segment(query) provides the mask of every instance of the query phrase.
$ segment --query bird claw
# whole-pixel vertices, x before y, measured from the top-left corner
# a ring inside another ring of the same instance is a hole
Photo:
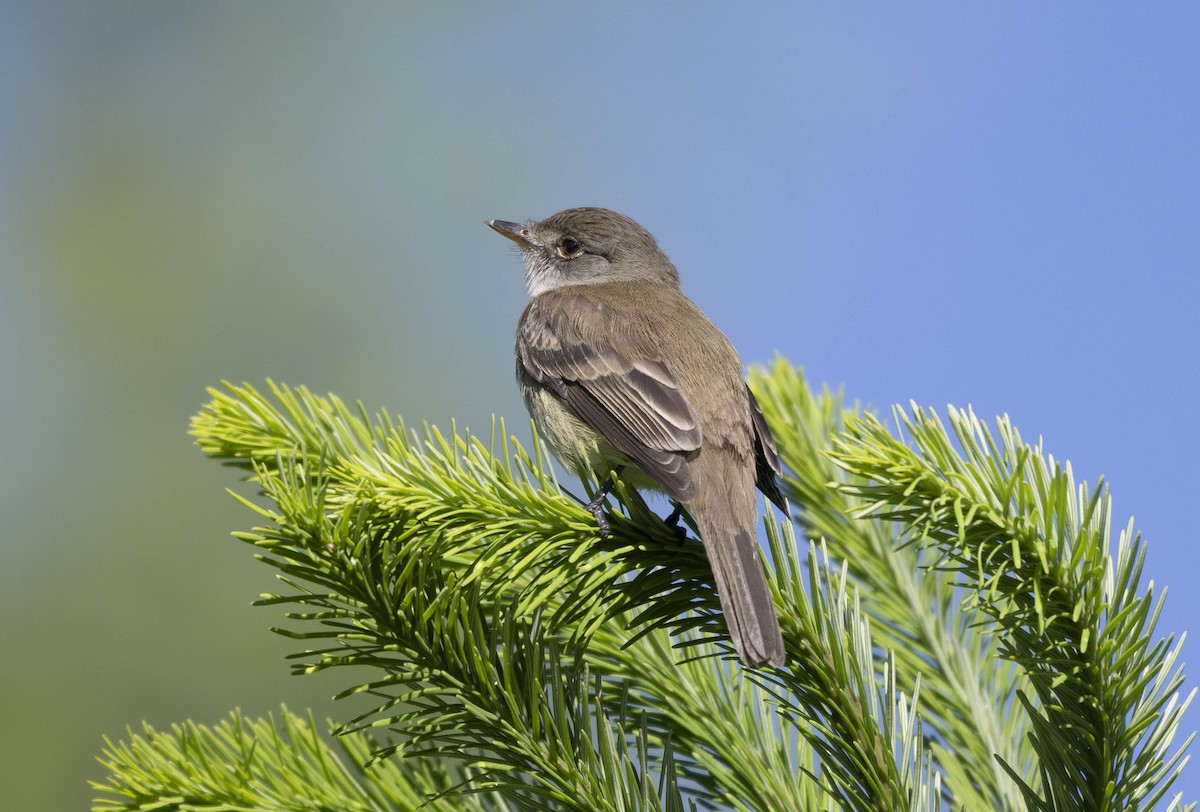
[[[584,506],[595,517],[601,538],[605,538],[609,536],[611,532],[611,528],[607,518],[604,512],[604,499],[607,494],[601,494]]]
[[[674,510],[663,521],[673,532],[676,537],[678,545],[682,545],[687,538],[687,529],[679,524],[683,509],[682,503],[676,502]]]
[[[611,529],[608,519],[604,512],[605,501],[614,485],[611,473],[600,487],[593,499],[584,506],[596,519],[601,538],[605,538],[610,535]],[[618,474],[621,469],[617,469]]]

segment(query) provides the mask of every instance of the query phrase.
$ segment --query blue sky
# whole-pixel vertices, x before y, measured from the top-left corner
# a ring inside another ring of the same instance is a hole
[[[0,633],[19,668],[0,678],[0,704],[31,733],[2,752],[58,762],[47,775],[19,766],[0,774],[15,796],[83,802],[100,736],[139,720],[216,719],[234,704],[265,713],[287,677],[262,611],[245,605],[271,582],[225,534],[248,520],[221,492],[233,479],[188,447],[185,422],[217,380],[282,379],[421,420],[487,428],[493,412],[525,425],[512,380],[511,334],[524,299],[518,260],[481,220],[539,218],[571,205],[602,205],[629,213],[652,231],[682,272],[685,289],[752,363],[783,354],[815,381],[883,411],[895,403],[972,406],[979,415],[1009,414],[1020,431],[1092,483],[1102,474],[1111,485],[1117,529],[1132,515],[1149,542],[1146,576],[1171,589],[1159,631],[1180,634],[1200,615],[1192,508],[1200,488],[1197,361],[1200,331],[1200,7],[1182,3],[1147,5],[771,4],[748,11],[730,4],[430,4],[426,7],[289,3],[12,2],[0,9],[0,455],[0,505],[8,531],[0,540]],[[212,676],[215,663],[265,656],[270,661],[228,683]],[[151,652],[143,683],[132,687],[123,663],[137,652]],[[288,702],[319,705],[330,689],[289,686]],[[67,753],[34,728],[76,729]],[[1200,798],[1200,774],[1192,768],[1177,788]],[[1200,661],[1190,640],[1183,660]]]

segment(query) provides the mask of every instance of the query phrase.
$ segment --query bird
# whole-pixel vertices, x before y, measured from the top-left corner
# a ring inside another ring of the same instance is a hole
[[[782,472],[776,446],[756,399],[743,378],[741,361],[730,341],[682,291],[678,271],[649,231],[627,216],[608,209],[587,207],[566,209],[540,221],[486,220],[486,224],[521,248],[529,300],[519,319],[516,342],[516,371],[520,392],[541,438],[560,461],[583,478],[589,470],[607,478],[589,506],[603,535],[609,531],[602,504],[615,473],[634,488],[664,492],[675,504],[674,520],[684,504],[694,517],[710,564],[723,614],[740,661],[748,667],[781,667],[787,660],[779,622],[763,568],[757,536],[757,488],[782,510],[787,510],[777,478]]]

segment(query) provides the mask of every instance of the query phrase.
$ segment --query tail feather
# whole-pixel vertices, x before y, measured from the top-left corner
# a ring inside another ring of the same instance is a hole
[[[733,642],[743,663],[753,667],[766,665],[778,667],[784,664],[786,657],[780,628],[771,593],[764,574],[758,541],[752,529],[754,525],[754,503],[751,495],[749,517],[733,515],[737,502],[732,500],[724,505],[694,505],[693,513],[696,517],[713,573],[719,598]]]

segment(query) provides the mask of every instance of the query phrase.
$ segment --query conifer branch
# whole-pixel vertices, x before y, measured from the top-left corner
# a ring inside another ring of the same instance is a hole
[[[1130,527],[1109,558],[1107,494],[1086,492],[1001,421],[999,443],[967,413],[951,412],[953,439],[931,415],[897,413],[911,447],[827,392],[814,397],[797,371],[779,362],[751,380],[780,446],[795,517],[809,536],[807,555],[798,548],[792,523],[767,519],[771,579],[789,658],[783,669],[746,670],[735,660],[701,541],[677,539],[636,493],[618,480],[610,500],[611,534],[602,538],[582,501],[561,489],[537,439],[529,454],[496,425],[490,440],[429,428],[412,433],[388,416],[272,383],[269,398],[248,386],[225,386],[193,421],[192,433],[205,453],[243,470],[258,492],[236,497],[259,514],[261,527],[235,534],[277,570],[282,589],[259,602],[286,606],[296,674],[334,668],[356,676],[341,695],[368,695],[375,706],[336,728],[340,758],[296,718],[153,730],[107,748],[103,762],[111,774],[96,809],[285,808],[281,786],[335,805],[286,808],[407,808],[431,798],[432,809],[884,809],[1147,809],[1162,800],[1187,759],[1173,741],[1183,710],[1178,645],[1151,636],[1161,603],[1138,591],[1144,547]],[[238,797],[226,775],[244,778],[250,795]]]
[[[892,652],[898,667],[892,672],[903,693],[915,695],[917,677],[921,678],[921,714],[944,779],[947,796],[968,809],[1005,810],[1025,809],[1018,785],[1000,764],[1009,764],[1023,780],[1036,782],[1034,755],[1028,743],[1025,716],[1009,712],[1019,688],[1028,685],[1022,673],[996,656],[997,641],[983,613],[961,605],[964,594],[955,584],[952,575],[924,566],[920,550],[899,544],[903,527],[872,516],[855,516],[858,501],[841,486],[863,481],[835,464],[828,453],[841,434],[863,417],[857,406],[845,407],[840,393],[811,391],[800,370],[779,358],[767,369],[753,368],[749,379],[776,438],[785,469],[784,486],[797,520],[809,538],[825,540],[834,559],[844,561],[848,578],[857,588],[877,643]]]
[[[282,707],[278,718],[248,719],[235,710],[228,719],[210,727],[188,722],[174,725],[168,732],[143,724],[140,734],[129,731],[127,740],[118,744],[108,740],[100,760],[111,776],[108,783],[92,782],[93,789],[104,794],[92,808],[98,812],[149,812],[153,810],[260,810],[264,812],[383,812],[421,807],[435,812],[468,811],[501,812],[512,809],[500,797],[476,794],[447,800],[435,796],[446,788],[463,782],[469,776],[435,759],[406,765],[386,762],[367,767],[376,742],[361,734],[338,737],[331,742],[321,735],[312,717],[302,718]]]
[[[871,415],[857,422],[835,445],[833,460],[860,479],[840,485],[842,491],[863,501],[862,514],[900,523],[910,539],[937,554],[937,565],[954,573],[966,587],[970,605],[986,615],[1002,632],[998,653],[1018,665],[1029,679],[1034,695],[1017,694],[1031,725],[1030,740],[1037,755],[1040,790],[1006,764],[1032,810],[1127,810],[1155,808],[1181,770],[1190,738],[1178,749],[1171,745],[1181,715],[1195,692],[1178,701],[1183,675],[1173,640],[1151,638],[1162,600],[1155,602],[1153,582],[1138,592],[1145,546],[1130,525],[1121,535],[1115,560],[1109,556],[1110,502],[1102,483],[1090,492],[1085,484],[1076,485],[1069,465],[1062,466],[1024,442],[1005,417],[998,419],[996,436],[968,410],[950,409],[951,436],[934,413],[913,406],[911,414],[895,409],[896,422],[911,436],[911,446],[896,439]]]
[[[757,768],[764,734],[779,727],[747,693],[759,723],[742,729],[696,728],[695,701],[667,702],[680,653],[652,636],[665,630],[692,651],[708,694],[724,708],[718,696],[729,669],[715,666],[711,654],[729,649],[703,546],[692,539],[683,544],[621,482],[615,491],[627,512],[613,515],[612,534],[602,539],[577,501],[564,497],[550,478],[544,460],[502,440],[504,464],[478,441],[428,430],[425,440],[411,441],[385,417],[369,427],[338,402],[274,386],[281,413],[250,387],[231,387],[229,393],[214,392],[214,401],[193,423],[198,442],[211,455],[250,463],[254,479],[277,510],[258,509],[270,524],[240,538],[268,551],[263,559],[278,567],[293,593],[264,599],[301,606],[291,617],[317,623],[319,629],[284,633],[331,644],[308,651],[297,670],[308,671],[350,664],[374,666],[390,676],[358,689],[382,697],[378,709],[349,725],[388,724],[405,731],[407,752],[428,752],[421,737],[438,735],[417,716],[402,717],[391,711],[439,683],[461,680],[462,662],[453,662],[435,676],[416,668],[438,658],[433,642],[456,634],[456,607],[502,607],[507,623],[537,617],[537,628],[518,632],[522,641],[533,635],[583,653],[587,665],[642,707],[657,744],[688,742],[675,763],[711,799],[748,798],[747,808],[817,798],[811,785],[776,781],[779,773]],[[867,797],[899,810],[911,787],[900,776],[901,752],[915,752],[912,742],[888,740],[878,703],[846,698],[828,664],[846,661],[844,618],[809,617],[793,649],[814,654],[795,663],[796,686],[820,677],[828,701],[790,714],[808,718],[806,741],[828,708],[840,714],[842,727],[820,727],[822,746],[843,754],[844,772],[827,780],[861,784],[855,803]],[[783,748],[790,775],[798,775],[811,758],[806,751]],[[869,663],[872,646],[856,633],[858,663]],[[430,710],[428,718],[445,727],[450,715]],[[711,718],[714,705],[697,709]],[[877,694],[864,683],[862,696]],[[889,689],[885,704],[897,701]]]

